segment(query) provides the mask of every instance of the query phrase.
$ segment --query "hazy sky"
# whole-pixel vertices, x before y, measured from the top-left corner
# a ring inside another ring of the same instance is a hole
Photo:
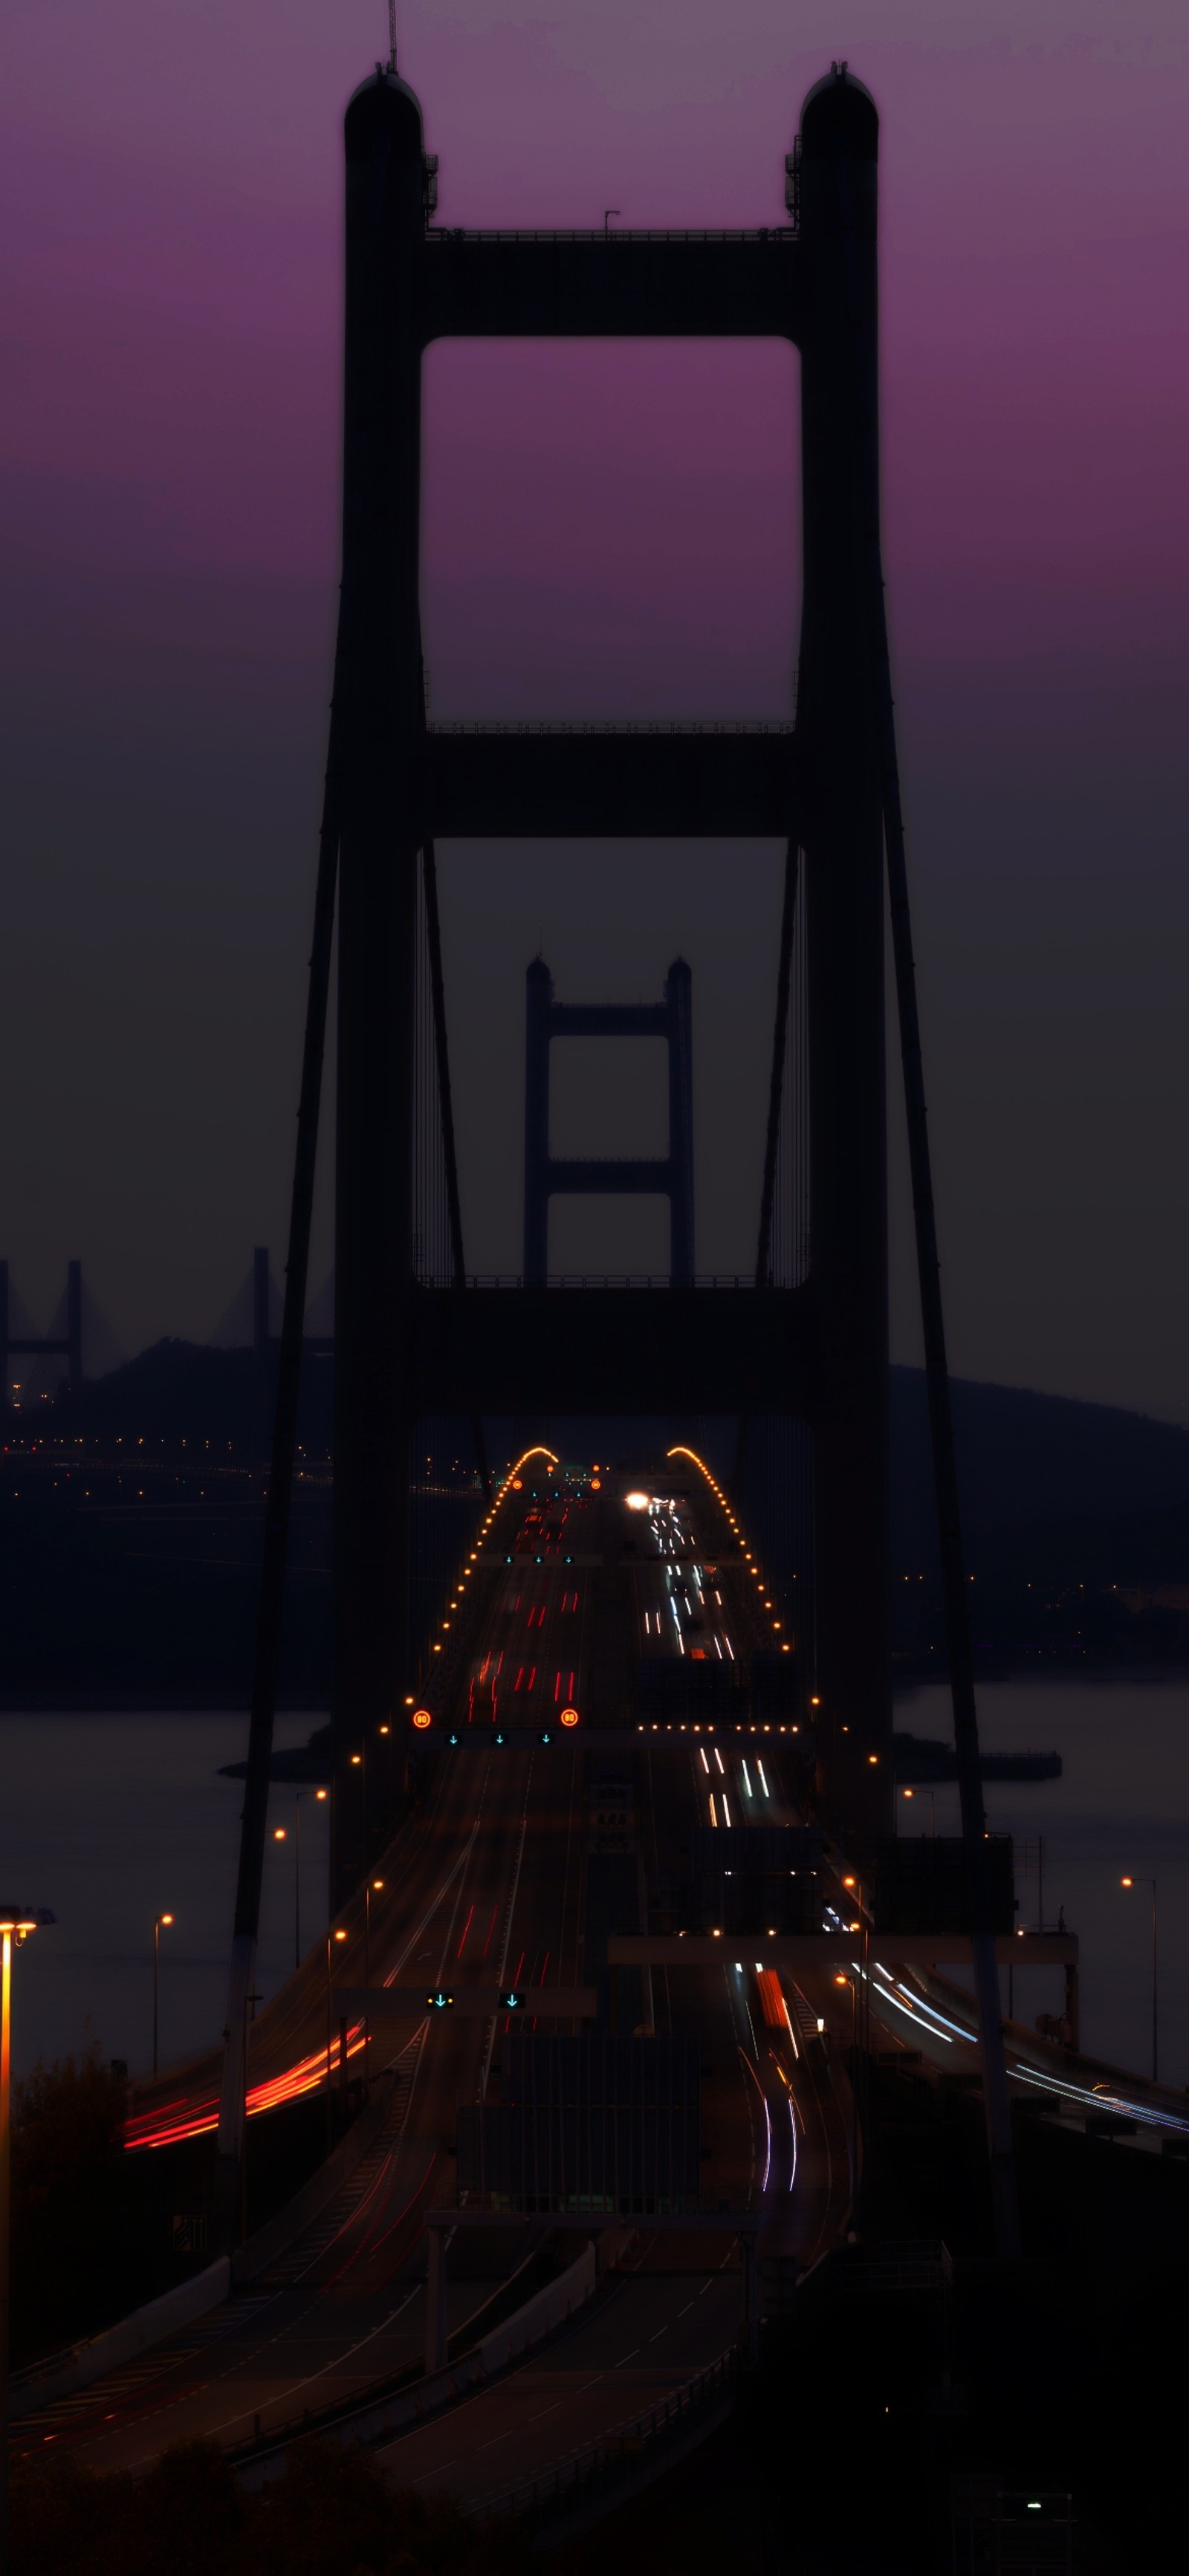
[[[1186,864],[1186,16],[1171,0],[729,0],[401,0],[401,66],[421,95],[447,222],[703,224],[780,220],[783,161],[810,81],[846,54],[881,110],[886,550],[953,1358],[963,1371],[1189,1415],[1189,887]],[[385,0],[14,1],[4,110],[3,729],[5,751],[0,1234],[25,1300],[46,1316],[74,1251],[129,1349],[163,1332],[209,1333],[259,1239],[282,1247],[336,571],[341,106],[386,43]],[[439,347],[427,370],[427,639],[434,714],[783,713],[796,624],[795,362],[764,345]],[[470,1261],[517,1266],[523,967],[539,942],[567,995],[650,994],[679,948],[695,967],[700,1266],[743,1268],[752,1254],[779,854],[747,845],[592,850],[456,846],[441,853]],[[563,1143],[649,1150],[649,1098],[633,1130],[621,1080],[600,1127],[571,1079]],[[589,1208],[557,1226],[558,1259],[652,1258],[648,1232],[595,1237]],[[895,1346],[914,1350],[899,1196]]]

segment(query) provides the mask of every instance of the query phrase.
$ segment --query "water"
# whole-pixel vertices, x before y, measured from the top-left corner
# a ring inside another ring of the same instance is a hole
[[[230,1714],[74,1714],[0,1715],[0,1894],[54,1908],[58,1926],[32,1938],[15,1964],[14,2066],[77,2051],[93,2035],[105,2056],[126,2057],[134,2073],[149,2068],[152,2044],[152,1929],[155,1913],[172,1911],[176,1923],[161,1934],[161,2062],[211,2044],[223,2024],[242,1785],[217,1778],[218,1766],[245,1753],[246,1719]],[[984,1686],[979,1695],[981,1729],[988,1749],[1058,1749],[1065,1762],[1060,1782],[987,1785],[988,1822],[1030,1847],[1044,1836],[1044,1921],[1055,1926],[1059,1906],[1081,1938],[1083,2045],[1140,2073],[1150,2070],[1150,1890],[1119,1888],[1122,1873],[1159,1882],[1160,2074],[1180,2086],[1189,2080],[1189,1679],[1164,1682],[1019,1682]],[[262,1997],[272,1993],[293,1964],[293,1788],[272,1790],[258,1982]],[[326,1920],[327,1810],[305,1795],[302,1808],[302,1938],[307,1948]],[[949,1735],[948,1694],[932,1686],[898,1702],[897,1724],[921,1735]],[[1061,2008],[1059,1972],[1016,1972],[1014,2006],[1020,2019]],[[1035,1859],[1017,1881],[1022,1923],[1037,1922],[1040,1891]],[[900,1829],[929,1826],[929,1792],[898,1799]],[[957,1791],[943,1786],[933,1792],[937,1832],[957,1831]],[[278,1720],[277,1745],[302,1744],[318,1718],[304,1714]],[[270,1838],[276,1823],[289,1830],[283,1847]]]
[[[1080,1941],[1082,2044],[1086,2050],[1139,2073],[1151,2073],[1151,1888],[1139,1883],[1129,1892],[1119,1886],[1123,1874],[1157,1881],[1160,2078],[1184,2087],[1189,2075],[1189,1677],[1164,1681],[1015,1682],[981,1686],[978,1698],[981,1737],[986,1750],[1056,1750],[1063,1756],[1063,1777],[1054,1783],[986,1783],[987,1824],[1029,1846],[1044,1840],[1044,1922],[1055,1929],[1059,1907]],[[948,1690],[931,1685],[897,1702],[896,1725],[919,1735],[951,1736]],[[1063,1982],[1059,1971],[1015,1972],[1014,2010],[1021,2021],[1061,2009]],[[1034,1849],[1026,1873],[1017,1868],[1018,1921],[1031,1928],[1039,1923],[1039,1877]],[[917,1788],[911,1802],[898,1796],[898,1830],[929,1830],[929,1791]],[[934,1791],[937,1833],[958,1832],[958,1792],[947,1785]]]
[[[54,1909],[56,1925],[29,1938],[14,1966],[13,2063],[19,2076],[40,2056],[51,2061],[97,2042],[104,2058],[124,2057],[135,2075],[152,2067],[153,1917],[168,1910],[176,1920],[160,1934],[160,2063],[209,2046],[223,2029],[243,1783],[218,1778],[219,1765],[245,1757],[248,1722],[243,1714],[0,1714],[0,1895]],[[294,1965],[294,1788],[277,1784],[271,1792],[257,1988],[270,1995]],[[327,1920],[328,1809],[302,1796],[301,1853],[302,1940],[307,1948]],[[277,1720],[277,1748],[303,1744],[319,1718],[304,1712]],[[271,1840],[276,1824],[288,1829],[283,1846]]]

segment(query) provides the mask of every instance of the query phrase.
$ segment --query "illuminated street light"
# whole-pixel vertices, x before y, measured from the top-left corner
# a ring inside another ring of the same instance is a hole
[[[1121,1876],[1120,1885],[1125,1890],[1131,1890],[1139,1884],[1151,1888],[1152,2003],[1151,2011],[1152,2031],[1152,2080],[1157,2082],[1158,2058],[1158,1962],[1157,1939],[1157,1884],[1154,1877],[1134,1877],[1129,1874]]]
[[[332,2122],[331,2101],[332,2019],[332,1972],[331,1963],[334,1943],[344,1944],[349,1936],[344,1928],[328,1929],[326,1936],[326,2135],[328,2152],[330,2147]]]
[[[382,1892],[385,1884],[383,1877],[377,1876],[365,1883],[364,1958],[364,1990],[370,1990],[370,1903],[372,1892]],[[365,2093],[370,2091],[370,2023],[365,2013],[364,2030],[364,2073]]]
[[[153,2049],[152,2070],[155,2078],[158,2071],[159,1985],[159,1936],[161,1928],[173,1925],[174,1919],[172,1912],[165,1912],[155,1918],[153,1940]]]
[[[0,1903],[0,2571],[8,2568],[10,2223],[11,2124],[10,2113],[11,2036],[11,1970],[13,1953],[36,1928],[53,1925],[56,1916],[49,1910]]]

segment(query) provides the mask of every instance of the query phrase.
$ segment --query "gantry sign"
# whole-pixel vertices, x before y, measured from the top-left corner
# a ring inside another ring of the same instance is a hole
[[[342,620],[336,692],[341,764],[336,1278],[335,1695],[343,1747],[403,1705],[407,1671],[408,1429],[423,1413],[678,1412],[798,1414],[813,1426],[817,1652],[827,1789],[834,1814],[857,1830],[880,1820],[888,1794],[888,1752],[887,1335],[882,839],[873,581],[878,586],[876,211],[877,116],[869,94],[841,67],[810,91],[789,169],[788,222],[741,232],[488,232],[442,228],[428,219],[436,188],[416,97],[385,68],[356,92],[346,113],[347,275]],[[410,1211],[413,1122],[413,985],[418,853],[434,837],[780,836],[802,850],[809,989],[811,1276],[797,1289],[640,1291],[414,1287]],[[425,724],[420,611],[421,358],[438,338],[783,337],[801,351],[803,607],[796,723],[780,726],[436,729]],[[338,1836],[340,1887],[353,1876],[346,1780]]]

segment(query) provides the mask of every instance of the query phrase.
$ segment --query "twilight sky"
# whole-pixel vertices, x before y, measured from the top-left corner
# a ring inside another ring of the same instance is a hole
[[[1189,873],[1186,869],[1187,54],[1185,12],[1168,0],[646,0],[401,0],[401,67],[421,95],[447,223],[717,223],[779,221],[783,162],[806,88],[844,54],[881,108],[886,552],[953,1360],[962,1371],[1189,1416]],[[385,0],[106,0],[14,0],[1,135],[6,398],[0,435],[5,866],[0,1231],[19,1291],[44,1319],[75,1251],[125,1344],[211,1331],[259,1239],[282,1248],[336,570],[341,106],[386,43]],[[439,347],[427,368],[427,645],[435,715],[779,713],[787,707],[796,620],[795,363],[765,345]],[[679,948],[695,967],[700,1267],[742,1269],[752,1256],[779,853],[740,844],[592,849],[456,845],[441,856],[470,1261],[518,1267],[523,966],[540,943],[568,996],[651,993]],[[649,1069],[596,1104],[571,1065],[558,1103],[565,1150],[650,1150],[656,1126]],[[556,1219],[554,1258],[576,1268],[662,1263],[649,1209]],[[915,1353],[901,1182],[896,1183],[895,1349]]]

